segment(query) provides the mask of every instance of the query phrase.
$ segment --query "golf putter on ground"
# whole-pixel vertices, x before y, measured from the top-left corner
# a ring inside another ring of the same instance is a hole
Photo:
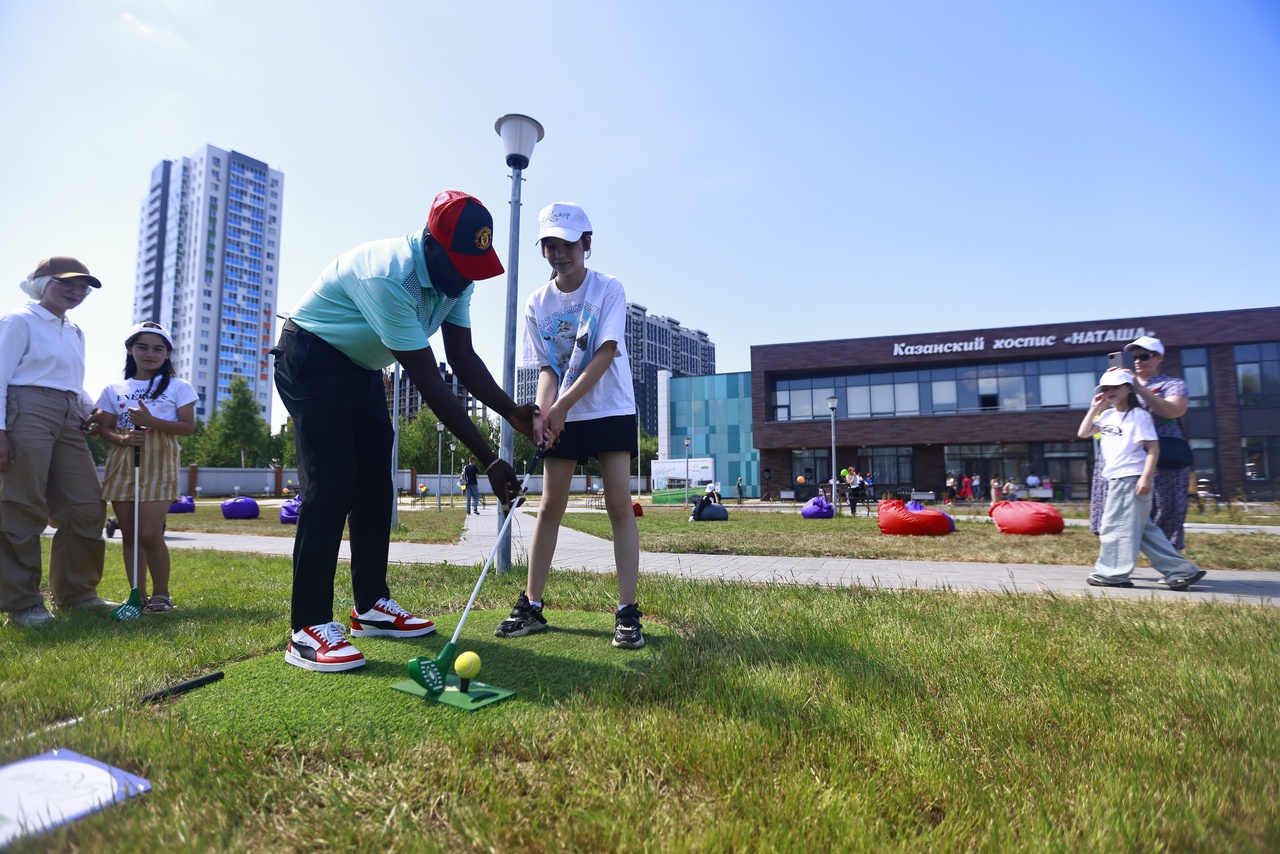
[[[110,616],[117,621],[138,618],[142,612],[142,607],[138,568],[140,515],[140,457],[141,447],[134,445],[134,503],[132,589],[128,601],[122,604],[112,611]]]
[[[456,645],[467,617],[477,597],[487,573],[517,508],[522,502],[526,483],[544,452],[544,447],[538,446],[520,483],[518,492],[498,533],[494,547],[484,565],[483,569],[451,639],[435,659],[425,656],[409,659],[407,667],[410,678],[434,697],[443,692],[446,684],[446,675],[456,650]]]

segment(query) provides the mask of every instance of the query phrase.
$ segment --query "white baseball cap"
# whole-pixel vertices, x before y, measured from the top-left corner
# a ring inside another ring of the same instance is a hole
[[[169,332],[158,324],[151,322],[145,321],[132,326],[126,339],[126,346],[140,334],[147,333],[154,334],[162,338],[168,345],[170,350],[174,349],[173,341]]]
[[[1165,352],[1162,342],[1157,338],[1149,336],[1142,336],[1124,347],[1124,351],[1131,351],[1138,347],[1163,356]]]
[[[1094,395],[1103,393],[1110,388],[1126,385],[1133,385],[1134,381],[1133,377],[1128,371],[1122,370],[1109,370],[1103,374],[1094,390]]]
[[[536,243],[547,237],[556,237],[571,242],[577,242],[584,233],[593,231],[591,224],[582,208],[578,204],[567,202],[556,202],[543,208],[538,217],[539,229]]]

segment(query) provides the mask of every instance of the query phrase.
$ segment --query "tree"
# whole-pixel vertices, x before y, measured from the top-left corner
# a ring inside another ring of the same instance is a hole
[[[204,425],[203,430],[197,424],[197,432],[188,461],[204,467],[264,467],[272,465],[274,445],[269,428],[261,416],[259,409],[245,378],[237,375],[229,386],[229,395]]]
[[[295,433],[293,420],[291,416],[281,426],[280,430],[273,438],[273,456],[283,467],[291,468],[296,466],[296,454]]]

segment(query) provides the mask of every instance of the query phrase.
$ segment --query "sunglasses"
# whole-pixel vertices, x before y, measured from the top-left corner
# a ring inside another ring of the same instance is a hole
[[[1147,361],[1152,358],[1154,354],[1150,353],[1135,353],[1133,356],[1134,360],[1143,362]]]

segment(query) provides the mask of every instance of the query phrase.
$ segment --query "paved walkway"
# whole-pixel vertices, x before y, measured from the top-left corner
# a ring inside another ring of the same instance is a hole
[[[1052,592],[1065,595],[1205,601],[1237,601],[1270,606],[1280,605],[1280,571],[1212,571],[1189,592],[1167,591],[1152,569],[1140,569],[1134,575],[1134,589],[1093,588],[1084,584],[1091,567],[960,562],[735,556],[644,552],[641,556],[641,574],[763,583],[938,589],[965,591]],[[464,535],[457,545],[390,543],[390,560],[397,563],[448,563],[479,566],[487,559],[495,543],[497,530],[496,510],[491,506],[469,517]],[[170,547],[263,553],[291,557],[293,538],[171,532],[165,536]],[[562,527],[559,537],[555,567],[612,573],[614,565],[611,542]],[[512,522],[512,563],[525,563],[535,517],[521,510]],[[1280,535],[1280,527],[1187,526],[1189,530],[1204,529],[1253,530]],[[348,546],[344,541],[340,557],[349,559]],[[1068,520],[1069,524],[1088,524],[1083,520]]]

